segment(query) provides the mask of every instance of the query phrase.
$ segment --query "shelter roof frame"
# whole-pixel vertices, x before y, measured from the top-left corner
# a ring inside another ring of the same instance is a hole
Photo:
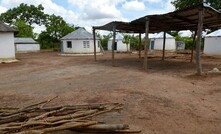
[[[152,15],[148,15],[137,19],[130,22],[113,21],[109,23],[102,26],[94,26],[93,28],[96,30],[103,30],[112,31],[114,26],[116,27],[116,31],[127,33],[145,33],[145,23],[148,19],[149,21],[149,33],[152,33],[164,31],[171,31],[190,30],[194,30],[194,32],[197,28],[199,15],[198,17],[198,14],[200,9],[204,10],[203,18],[204,26],[203,24],[203,29],[219,28],[221,27],[221,12],[204,3],[199,5],[187,8],[164,14]]]

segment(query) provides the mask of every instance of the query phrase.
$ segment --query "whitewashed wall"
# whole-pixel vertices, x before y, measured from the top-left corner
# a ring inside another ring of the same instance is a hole
[[[62,40],[62,45],[61,52],[64,53],[93,53],[94,51],[94,41],[92,40]],[[84,48],[83,45],[83,41],[89,41],[89,43],[90,47],[88,48]],[[96,52],[100,52],[100,46],[98,46],[98,41],[100,40],[96,40]],[[67,41],[71,41],[72,43],[72,48],[67,48]]]
[[[118,40],[116,41],[117,43],[117,51],[127,51],[127,45],[122,42],[122,40]],[[108,50],[112,50],[112,40],[109,40],[108,43]],[[130,50],[130,44],[128,44],[128,50]]]
[[[17,44],[15,45],[16,47],[16,52],[36,52],[40,51],[40,45],[38,44]]]
[[[5,33],[0,33],[0,58],[15,58],[15,53],[14,38],[14,33],[12,32],[9,32]]]
[[[167,38],[169,39],[166,39],[165,48],[165,50],[176,50],[176,46],[175,39],[171,38]],[[154,50],[163,50],[163,39],[161,38],[157,39],[155,39],[154,46]]]
[[[207,37],[205,38],[204,47],[204,53],[210,55],[221,55],[221,37]]]

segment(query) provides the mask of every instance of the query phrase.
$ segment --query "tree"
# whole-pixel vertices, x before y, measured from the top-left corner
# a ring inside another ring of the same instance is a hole
[[[14,25],[17,30],[19,31],[18,34],[15,35],[18,37],[30,37],[34,38],[33,28],[29,25],[27,25],[23,20],[20,20],[16,21]]]
[[[127,53],[128,51],[128,46],[130,43],[130,35],[126,34],[123,34],[124,37],[123,38],[122,42],[126,44],[127,48]]]
[[[180,9],[196,5],[200,4],[200,1],[198,0],[173,0],[171,3],[174,5],[177,10]],[[220,0],[206,0],[206,3],[213,7],[214,8],[218,10],[221,10],[221,7]]]
[[[41,33],[38,38],[38,41],[43,44],[44,44],[42,48],[57,48],[55,47],[56,45],[58,49],[61,43],[60,38],[75,30],[74,25],[71,25],[67,24],[61,16],[57,16],[53,14],[54,15],[47,15],[46,20],[47,18],[46,25],[45,23],[46,30]]]
[[[74,27],[75,26],[71,26],[65,22],[61,16],[57,16],[53,14],[54,15],[48,15],[47,20],[45,27],[46,27],[46,32],[52,37],[59,40],[62,37],[71,32],[75,30]]]
[[[31,27],[33,24],[42,25],[45,23],[45,17],[46,17],[43,11],[44,9],[45,8],[41,5],[38,5],[36,8],[34,5],[30,5],[30,6],[26,4],[22,3],[19,6],[8,10],[7,12],[1,14],[0,16],[0,20],[1,20],[6,23],[9,23],[10,25],[14,24],[19,20],[23,20],[25,23],[30,25]]]
[[[105,35],[101,36],[98,32],[98,36],[100,39],[101,44],[104,49],[107,49],[108,42],[109,40],[113,35],[112,33],[107,34],[109,35]]]

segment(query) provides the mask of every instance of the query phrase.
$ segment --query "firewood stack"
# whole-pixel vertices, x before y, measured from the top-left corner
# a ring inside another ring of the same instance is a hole
[[[123,109],[122,108],[122,104],[116,103],[93,104],[83,105],[75,105],[59,106],[47,107],[45,105],[57,97],[49,100],[34,104],[21,108],[0,108],[0,134],[10,134],[14,133],[23,134],[43,134],[56,132],[66,130],[82,132],[93,132],[91,133],[97,132],[102,133],[100,132],[109,133],[138,133],[141,131],[134,130],[130,130],[128,124],[106,124],[103,122],[96,121],[92,119],[92,118],[105,113]]]

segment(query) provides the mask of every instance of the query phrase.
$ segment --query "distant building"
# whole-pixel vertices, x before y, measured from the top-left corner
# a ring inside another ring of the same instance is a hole
[[[218,30],[213,32],[205,36],[204,47],[204,53],[210,55],[221,55],[221,29]]]
[[[61,38],[62,43],[61,48],[61,53],[93,53],[94,51],[94,47],[93,34],[92,34],[88,32],[83,28],[80,28],[75,31],[72,32]],[[96,36],[96,51],[99,52],[100,52],[100,42],[98,38]]]
[[[15,59],[15,53],[14,38],[14,33],[18,31],[13,28],[12,28],[0,21],[0,59]]]
[[[38,52],[40,51],[40,47],[39,43],[35,41],[31,38],[15,38],[14,40],[15,44],[16,52],[20,53],[25,52]]]
[[[124,43],[123,42],[123,35],[119,34],[117,34],[115,38],[114,50],[119,51],[127,51],[127,47],[128,47],[128,51],[130,51],[130,44],[128,44],[128,46]],[[113,38],[110,38],[108,42],[108,50],[112,50],[112,44]]]
[[[160,33],[152,35],[151,35],[152,37],[150,39],[150,43],[149,50],[163,50],[163,39],[164,41],[163,34],[165,33],[161,32]],[[166,33],[166,39],[165,46],[165,50],[176,50],[176,46],[175,39],[174,37]]]

